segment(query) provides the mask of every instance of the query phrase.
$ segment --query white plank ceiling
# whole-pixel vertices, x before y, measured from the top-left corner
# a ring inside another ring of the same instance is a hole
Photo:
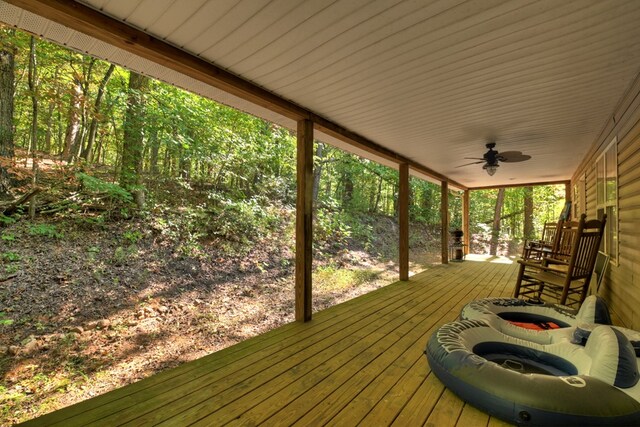
[[[640,1],[636,0],[441,0],[82,0],[84,4],[214,64],[469,187],[569,179],[640,69]],[[2,2],[0,6],[0,20],[191,90],[292,128],[293,121],[168,69],[72,31]],[[503,163],[493,177],[488,176],[479,165],[461,167],[467,157],[482,157],[488,139],[496,139],[498,151],[520,151],[533,157],[525,163]],[[319,138],[341,146],[338,141],[321,134]]]

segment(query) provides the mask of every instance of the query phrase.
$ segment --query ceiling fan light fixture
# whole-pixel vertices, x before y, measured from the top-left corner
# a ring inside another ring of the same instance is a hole
[[[497,169],[500,166],[497,164],[485,164],[483,167],[483,169],[485,169],[489,176],[493,176],[496,173]]]

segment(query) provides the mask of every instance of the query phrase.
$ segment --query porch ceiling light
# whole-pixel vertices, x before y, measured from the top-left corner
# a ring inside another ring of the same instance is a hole
[[[485,164],[483,167],[483,169],[485,169],[489,176],[493,176],[496,173],[497,169],[500,166],[497,164]]]

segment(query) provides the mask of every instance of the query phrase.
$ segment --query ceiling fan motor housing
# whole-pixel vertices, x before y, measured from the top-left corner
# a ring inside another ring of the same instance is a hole
[[[490,150],[484,154],[484,158],[488,165],[494,166],[498,166],[498,161],[501,160],[498,152],[493,150],[494,146],[495,148],[495,143],[490,143],[486,144],[486,146]]]

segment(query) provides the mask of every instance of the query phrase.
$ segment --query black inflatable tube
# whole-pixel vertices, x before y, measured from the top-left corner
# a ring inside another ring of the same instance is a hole
[[[623,392],[597,379],[581,376],[571,377],[585,386],[572,387],[560,378],[536,374],[525,375],[502,368],[494,363],[486,361],[470,352],[459,350],[450,352],[444,349],[435,332],[429,341],[425,352],[433,373],[451,390],[461,398],[476,407],[496,417],[517,425],[540,426],[640,426],[640,404]]]

